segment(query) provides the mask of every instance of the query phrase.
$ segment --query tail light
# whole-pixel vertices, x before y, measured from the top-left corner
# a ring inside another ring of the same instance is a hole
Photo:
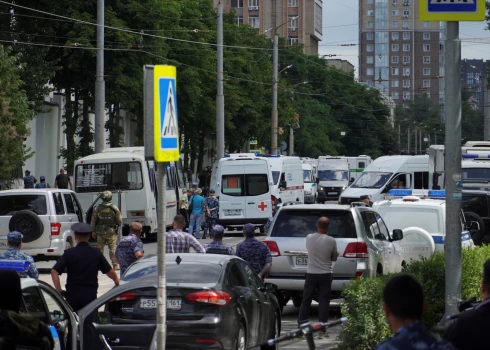
[[[227,293],[220,291],[201,291],[186,295],[186,300],[193,302],[211,304],[222,306],[226,305],[231,301],[231,296]]]
[[[52,224],[51,222],[51,235],[57,236],[60,235],[61,231],[61,223],[57,222],[53,222]]]
[[[362,271],[356,271],[355,279],[357,279],[361,277],[362,277],[363,273]]]
[[[132,217],[144,217],[145,215],[145,211],[143,210],[139,210],[141,211],[131,211],[130,213]]]
[[[275,257],[280,256],[280,251],[276,242],[275,241],[263,240],[262,242],[266,244],[268,247],[270,251],[272,257]]]
[[[125,301],[132,300],[136,298],[136,294],[132,292],[127,292],[122,294],[121,294],[114,299],[116,301]]]
[[[367,244],[364,242],[353,242],[348,244],[344,252],[343,257],[346,258],[368,258],[369,256],[367,248]]]
[[[275,196],[271,195],[271,199],[272,211],[272,215],[275,216],[276,210],[276,206],[277,200]]]

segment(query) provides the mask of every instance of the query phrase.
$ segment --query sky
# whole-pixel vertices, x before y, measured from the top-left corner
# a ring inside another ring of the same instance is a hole
[[[320,44],[319,51],[319,55],[337,55],[332,59],[345,59],[355,66],[357,76],[358,58],[358,46],[339,46],[342,44],[357,44],[359,29],[358,25],[359,19],[359,0],[325,0],[323,3],[323,40]],[[460,37],[462,40],[462,59],[479,59],[490,60],[490,31],[484,29],[487,27],[486,22],[460,22]],[[487,38],[485,43],[466,42],[463,40],[472,38]]]

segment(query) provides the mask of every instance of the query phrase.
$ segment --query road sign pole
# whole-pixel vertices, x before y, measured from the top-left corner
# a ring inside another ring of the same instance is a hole
[[[158,288],[157,299],[158,308],[157,321],[157,350],[165,350],[166,344],[166,274],[165,267],[166,245],[166,203],[165,198],[166,194],[167,168],[166,164],[159,162],[158,165],[159,189],[158,202],[158,212],[159,210],[157,249]]]
[[[218,4],[217,49],[217,86],[216,109],[216,137],[217,159],[223,158],[225,153],[225,128],[224,113],[225,115],[224,102],[223,77],[223,4],[223,0],[219,0]]]
[[[446,174],[445,178],[446,186],[446,226],[445,259],[446,263],[445,276],[445,310],[447,316],[458,312],[457,303],[461,295],[461,276],[462,272],[461,245],[461,190],[456,188],[456,183],[461,180],[461,43],[459,39],[459,21],[447,22],[445,52],[445,101],[446,105],[445,144],[445,158]]]

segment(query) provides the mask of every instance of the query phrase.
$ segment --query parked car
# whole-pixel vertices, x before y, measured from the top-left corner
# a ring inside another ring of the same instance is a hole
[[[471,236],[475,244],[475,245],[488,244],[490,243],[490,191],[474,190],[463,190],[463,196],[462,207],[466,221],[470,227]],[[474,222],[478,223],[475,228],[471,227],[476,225],[472,222]]]
[[[396,229],[389,232],[382,218],[376,211],[362,203],[355,202],[350,205],[324,204],[304,205],[290,205],[282,206],[274,218],[264,243],[268,245],[273,259],[272,266],[265,281],[276,284],[283,299],[283,305],[291,298],[295,306],[300,307],[308,258],[305,239],[308,234],[317,232],[316,225],[317,219],[325,215],[330,221],[330,228],[328,234],[336,239],[339,256],[333,267],[332,298],[338,297],[346,284],[354,279],[362,276],[368,277],[401,271],[402,267],[407,262],[403,253],[405,245],[403,239],[403,231]],[[419,250],[430,249],[423,242],[416,246]],[[412,249],[414,244],[409,244]]]
[[[7,235],[9,231],[19,231],[24,235],[22,251],[34,257],[34,261],[43,261],[54,260],[61,256],[65,250],[75,246],[74,234],[70,227],[75,223],[83,221],[84,215],[75,193],[70,190],[49,188],[51,189],[23,189],[0,191],[0,250],[7,250]]]
[[[275,296],[275,286],[263,283],[246,262],[234,256],[207,254],[166,254],[167,301],[167,349],[246,349],[259,346],[263,349],[270,349],[263,343],[280,334],[281,318],[279,304]],[[95,349],[101,347],[103,339],[114,349],[120,348],[143,349],[151,348],[156,327],[157,303],[157,257],[153,255],[141,259],[130,266],[123,276],[121,285],[111,290],[79,311],[80,323],[80,339],[81,349]]]

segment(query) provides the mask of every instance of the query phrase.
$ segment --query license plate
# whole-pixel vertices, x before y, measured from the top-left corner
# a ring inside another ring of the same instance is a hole
[[[328,192],[328,195],[335,195],[338,193],[336,192]]]
[[[146,299],[142,298],[140,302],[140,308],[143,309],[156,309],[157,307],[157,299]],[[167,299],[167,309],[174,310],[181,310],[181,299]]]
[[[308,258],[296,257],[296,265],[299,266],[307,266]]]
[[[241,215],[241,210],[224,210],[224,214],[227,216],[237,216]]]

